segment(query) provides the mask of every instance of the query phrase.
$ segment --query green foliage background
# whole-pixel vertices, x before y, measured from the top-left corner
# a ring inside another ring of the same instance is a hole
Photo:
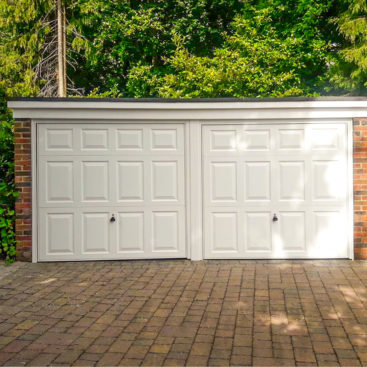
[[[1,241],[0,252],[0,258],[4,258],[7,263],[11,263],[14,261],[16,253],[15,246],[15,235],[14,233],[15,217],[14,209],[15,199],[17,195],[14,182],[14,167],[13,156],[14,152],[13,137],[13,123],[10,112],[6,107],[6,101],[4,93],[0,89],[0,237]]]
[[[76,88],[68,94],[78,93],[89,96],[190,98],[199,97],[266,97],[334,95],[367,95],[367,4],[364,0],[129,0],[64,0],[67,11],[67,58],[72,61],[66,72]],[[12,116],[5,103],[8,97],[37,96],[45,84],[35,71],[36,65],[49,54],[44,49],[53,36],[52,22],[55,18],[54,0],[0,0],[0,236],[1,240],[0,255],[10,261],[14,258],[14,181]]]

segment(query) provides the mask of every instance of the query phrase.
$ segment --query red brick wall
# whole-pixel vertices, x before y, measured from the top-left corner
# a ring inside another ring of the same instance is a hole
[[[367,118],[359,119],[354,119],[353,126],[354,131],[353,138],[353,162],[354,170],[353,174],[354,184],[354,253],[356,259],[367,259]]]
[[[15,182],[19,196],[16,201],[15,207],[16,211],[16,224],[15,226],[17,246],[17,259],[20,260],[31,261],[32,229],[32,218],[31,169],[31,121],[27,120],[28,121],[16,121],[14,130],[15,152]]]

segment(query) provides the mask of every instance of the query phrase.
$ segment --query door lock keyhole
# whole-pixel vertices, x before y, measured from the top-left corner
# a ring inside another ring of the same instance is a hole
[[[116,220],[114,216],[114,215],[113,213],[110,219],[110,222],[115,222]]]
[[[274,214],[273,218],[273,222],[277,222],[278,220],[278,218],[276,214]]]

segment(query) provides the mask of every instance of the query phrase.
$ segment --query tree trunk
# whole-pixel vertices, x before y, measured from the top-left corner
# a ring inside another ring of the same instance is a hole
[[[57,9],[58,37],[58,64],[57,68],[58,84],[58,97],[66,97],[66,23],[65,8],[63,4],[62,5],[62,0],[56,0],[57,4],[56,9]]]

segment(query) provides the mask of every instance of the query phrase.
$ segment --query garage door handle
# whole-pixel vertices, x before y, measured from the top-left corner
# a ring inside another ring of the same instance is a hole
[[[115,218],[113,213],[111,219],[110,217],[110,222],[115,222],[116,219]]]
[[[277,222],[278,220],[278,218],[275,213],[273,217],[273,222]]]

